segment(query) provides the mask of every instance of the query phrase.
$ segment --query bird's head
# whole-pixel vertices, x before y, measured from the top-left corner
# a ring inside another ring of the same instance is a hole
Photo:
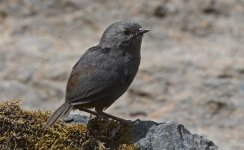
[[[104,44],[114,46],[126,47],[125,48],[137,45],[140,46],[143,35],[145,33],[149,31],[148,29],[143,29],[141,25],[135,22],[129,21],[122,21],[114,23],[107,28],[104,32],[100,41],[100,44]]]

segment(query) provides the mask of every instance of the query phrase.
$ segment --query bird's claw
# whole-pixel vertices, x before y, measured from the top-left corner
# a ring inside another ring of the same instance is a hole
[[[133,121],[129,120],[125,120],[119,122],[126,125],[132,126],[136,124],[142,120],[139,119],[137,119]]]

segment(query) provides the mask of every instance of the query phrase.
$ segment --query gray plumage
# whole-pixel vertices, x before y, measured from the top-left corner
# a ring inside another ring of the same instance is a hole
[[[125,92],[132,82],[138,70],[140,62],[140,51],[143,34],[149,31],[144,29],[137,23],[129,21],[121,21],[113,24],[108,27],[103,34],[101,39],[98,45],[88,49],[85,53],[74,66],[66,87],[66,99],[63,105],[58,108],[49,119],[46,124],[46,128],[51,126],[61,117],[67,115],[71,109],[79,109],[82,111],[93,112],[86,109],[95,108],[96,112],[92,114],[97,114],[115,119],[120,121],[124,120],[102,112],[113,103]]]

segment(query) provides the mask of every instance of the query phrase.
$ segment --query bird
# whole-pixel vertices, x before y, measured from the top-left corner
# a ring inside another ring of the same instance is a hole
[[[76,109],[98,116],[102,116],[108,118],[124,123],[128,123],[130,121],[109,114],[104,112],[107,108],[113,104],[119,97],[123,95],[131,84],[137,74],[141,58],[141,46],[143,35],[149,31],[149,29],[144,29],[138,22],[125,20],[126,21],[120,21],[113,23],[105,29],[98,44],[90,48],[84,53],[73,67],[66,86],[66,92],[65,101],[49,118],[45,125],[46,129],[53,126],[58,119],[68,115],[72,109]],[[95,111],[89,110],[91,109],[95,109]]]

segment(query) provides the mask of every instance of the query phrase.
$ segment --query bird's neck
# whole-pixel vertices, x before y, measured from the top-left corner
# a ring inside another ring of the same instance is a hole
[[[141,46],[141,40],[137,40],[139,41],[134,41],[134,43],[126,43],[128,44],[120,43],[111,43],[107,42],[107,43],[103,45],[102,43],[98,43],[100,44],[98,45],[102,47],[103,50],[103,48],[107,49],[107,48],[111,50],[112,53],[125,53],[131,55],[133,57],[139,57],[141,56],[140,52]]]
[[[141,40],[137,41],[134,42],[136,43],[131,44],[127,49],[128,53],[133,54],[131,55],[135,57],[139,57],[142,55],[140,54],[141,48]]]

